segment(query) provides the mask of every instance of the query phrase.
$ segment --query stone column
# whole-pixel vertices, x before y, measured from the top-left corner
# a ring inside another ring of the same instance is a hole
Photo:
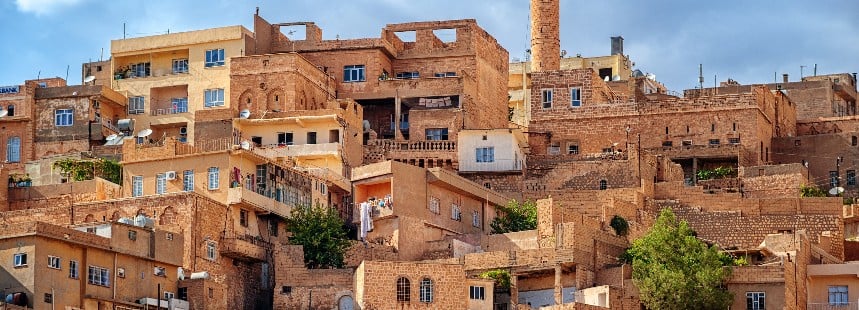
[[[510,301],[511,309],[517,309],[518,307],[518,289],[517,280],[518,276],[514,273],[511,273],[510,278]]]
[[[563,288],[561,280],[562,276],[562,270],[561,266],[556,266],[555,269],[555,275],[554,294],[555,304],[560,306],[563,302],[563,298],[562,293]]]
[[[403,140],[404,140],[404,138],[400,130],[401,110],[401,100],[398,94],[398,92],[395,98],[395,104],[394,127],[394,139],[398,141]]]
[[[531,64],[532,72],[550,71],[559,70],[560,66],[559,16],[559,4],[560,0],[530,0],[531,24]]]

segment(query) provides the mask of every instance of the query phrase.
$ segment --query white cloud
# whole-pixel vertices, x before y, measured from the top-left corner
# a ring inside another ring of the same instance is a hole
[[[29,13],[33,13],[37,15],[47,15],[59,9],[77,4],[84,0],[16,0],[16,5],[21,12]]]

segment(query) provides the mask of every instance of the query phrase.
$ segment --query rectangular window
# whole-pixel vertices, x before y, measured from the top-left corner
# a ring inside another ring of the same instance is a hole
[[[225,60],[224,49],[212,49],[205,52],[205,67],[209,67],[222,66],[225,64]]]
[[[173,59],[172,64],[172,73],[174,74],[187,73],[188,71],[188,59]]]
[[[149,62],[142,62],[144,63],[131,64],[130,68],[133,77],[146,77],[150,76],[150,69],[151,67]]]
[[[216,256],[216,247],[215,243],[211,242],[208,242],[206,245],[206,258],[210,260],[215,260]]]
[[[740,138],[738,137],[735,138],[729,138],[728,141],[730,144],[740,144]]]
[[[479,228],[480,226],[480,215],[478,211],[473,211],[472,214],[472,226],[475,227]]]
[[[139,197],[143,195],[143,176],[132,176],[132,197]]]
[[[162,173],[160,173],[156,175],[156,194],[162,194],[166,193],[166,174]]]
[[[765,310],[765,292],[746,292],[747,304],[747,310]]]
[[[244,210],[240,210],[240,225],[244,227],[248,227],[248,211]]]
[[[547,151],[549,155],[560,155],[561,150],[561,146],[560,142],[552,142],[548,148],[548,150]]]
[[[193,191],[194,189],[194,171],[192,170],[185,170],[183,173],[183,191]]]
[[[438,198],[432,197],[431,196],[428,207],[431,213],[440,214],[440,201]]]
[[[179,288],[178,289],[178,299],[183,300],[188,300],[188,288],[186,287],[181,287]]]
[[[837,187],[838,187],[840,182],[839,178],[839,174],[838,171],[830,171],[829,174],[830,184],[830,188]]]
[[[692,146],[692,140],[682,140],[681,142],[681,146]]]
[[[579,88],[571,88],[570,93],[570,100],[571,107],[580,107],[581,105],[581,89]]]
[[[205,107],[209,107],[222,106],[224,105],[224,88],[219,88],[217,89],[208,89],[204,91],[205,99]]]
[[[315,132],[308,132],[307,135],[307,144],[316,144],[317,142],[317,133]]]
[[[456,72],[438,72],[434,74],[434,77],[457,77]]]
[[[73,109],[56,109],[55,112],[55,126],[73,126]]]
[[[396,74],[396,78],[399,79],[418,79],[419,77],[419,73],[418,71],[414,71],[412,72],[399,72]]]
[[[128,114],[142,114],[144,113],[145,103],[145,97],[143,96],[135,96],[133,97],[129,97],[128,100]]]
[[[828,286],[829,301],[829,305],[834,306],[846,306],[849,304],[848,295],[848,286]]]
[[[461,216],[462,218],[461,211],[459,205],[455,204],[452,204],[451,207],[451,219],[458,221],[461,221]]]
[[[446,128],[430,128],[425,130],[426,140],[448,140],[448,129]]]
[[[219,187],[219,168],[217,167],[212,167],[208,168],[208,189],[211,190],[217,190]]]
[[[480,148],[476,148],[476,162],[481,163],[489,163],[494,162],[494,147],[484,147]]]
[[[568,147],[568,154],[575,155],[575,154],[579,154],[579,146],[576,144],[569,144]]]
[[[278,236],[278,220],[274,219],[270,219],[268,222],[268,228],[270,237],[271,236]]]
[[[79,277],[79,264],[77,261],[71,260],[69,262],[69,278],[76,279],[80,278]]]
[[[344,67],[344,75],[343,82],[361,82],[365,81],[365,65],[350,65]]]
[[[709,139],[709,145],[713,146],[720,145],[720,140],[718,139]]]
[[[105,268],[94,266],[88,266],[88,284],[109,287],[110,285],[110,271]]]
[[[172,113],[187,113],[188,111],[188,101],[187,97],[183,97],[181,98],[172,98]]]
[[[165,291],[164,294],[164,299],[170,301],[168,300],[173,299],[175,298],[175,294],[174,293]]]
[[[293,145],[293,133],[289,132],[280,132],[282,133],[278,133],[277,137],[278,141],[278,145]]]
[[[16,253],[13,258],[14,266],[15,267],[27,266],[27,254],[25,253]]]
[[[470,286],[470,299],[475,300],[485,300],[485,287],[481,286]]]
[[[8,138],[7,143],[7,149],[6,158],[7,162],[14,163],[20,162],[21,148],[21,141],[20,137],[12,137]]]
[[[846,171],[847,185],[852,186],[856,185],[857,184],[856,179],[856,174],[855,170],[848,170]]]
[[[546,109],[552,108],[553,100],[553,90],[551,89],[543,89],[541,92],[542,106],[545,110]]]

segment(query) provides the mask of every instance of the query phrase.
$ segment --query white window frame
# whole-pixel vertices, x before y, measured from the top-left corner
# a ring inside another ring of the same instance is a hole
[[[432,303],[434,295],[433,289],[434,283],[429,277],[425,277],[421,279],[419,287],[419,301],[423,303]]]
[[[746,299],[747,309],[749,304],[750,298],[752,303],[750,309],[752,310],[761,310],[765,309],[765,301],[766,299],[765,292],[746,292]]]
[[[343,82],[366,82],[366,66],[362,64],[360,65],[350,65],[344,66],[344,77]]]
[[[219,189],[219,168],[217,167],[209,167],[207,173],[208,185],[208,189],[211,190],[215,190]]]
[[[48,268],[54,269],[61,270],[61,258],[56,256],[50,256],[49,254],[48,259],[48,265],[47,263]]]
[[[429,211],[435,214],[440,214],[440,199],[435,197],[430,197],[430,200],[428,205]]]
[[[165,194],[166,192],[166,174],[164,173],[160,173],[156,175],[156,194]]]
[[[128,98],[128,104],[127,110],[128,114],[143,114],[145,109],[145,96],[133,96]]]
[[[79,262],[75,260],[70,260],[69,263],[69,278],[75,279],[79,279]]]
[[[88,284],[93,285],[108,287],[110,287],[110,270],[105,268],[92,265],[88,266]]]
[[[551,109],[553,106],[553,89],[541,89],[541,107],[544,109]]]
[[[570,88],[570,105],[572,108],[576,108],[581,107],[582,102],[581,97],[581,88],[579,87],[574,87]]]
[[[192,170],[184,170],[183,173],[183,191],[194,191],[194,171]]]
[[[828,304],[831,306],[845,306],[849,305],[849,287],[846,285],[829,285],[828,288]]]
[[[215,243],[213,242],[207,242],[206,245],[206,258],[210,260],[215,260],[217,255],[217,247]]]
[[[470,286],[470,291],[469,298],[472,300],[485,300],[485,287],[483,286],[472,286],[474,285]]]
[[[472,226],[476,228],[480,228],[480,215],[479,211],[476,211],[476,210],[472,212]]]
[[[461,209],[459,205],[454,203],[455,204],[451,204],[451,218],[452,220],[461,221],[462,219]]]
[[[210,107],[223,106],[225,105],[224,96],[224,88],[215,88],[213,89],[208,89],[204,90],[204,97],[205,107]]]
[[[136,176],[132,176],[132,197],[138,197],[143,196],[143,176],[138,175]]]
[[[55,109],[55,127],[68,127],[74,125],[74,110],[70,108],[68,109]]]
[[[10,163],[16,163],[21,161],[21,138],[16,136],[8,138],[7,142],[6,157],[6,161]]]
[[[494,147],[479,147],[481,148],[476,148],[475,153],[476,151],[476,162],[479,163],[493,163],[494,161]]]
[[[172,73],[175,74],[179,74],[188,73],[188,59],[186,58],[180,58],[178,59],[173,59],[172,62]]]
[[[166,291],[162,294],[164,294],[164,299],[168,301],[171,299],[175,299],[175,294],[171,292]]]
[[[27,253],[15,253],[13,256],[13,266],[16,267],[23,267],[28,265],[27,258]]]
[[[186,97],[179,97],[175,98],[171,98],[171,107],[173,114],[182,113],[187,113],[188,111],[188,98]]]
[[[224,66],[225,64],[225,52],[223,48],[218,49],[211,49],[205,51],[205,68]]]

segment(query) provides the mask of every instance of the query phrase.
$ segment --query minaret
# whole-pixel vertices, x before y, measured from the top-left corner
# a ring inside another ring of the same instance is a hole
[[[531,27],[531,72],[560,70],[560,65],[559,17],[559,4],[560,0],[530,0]]]

